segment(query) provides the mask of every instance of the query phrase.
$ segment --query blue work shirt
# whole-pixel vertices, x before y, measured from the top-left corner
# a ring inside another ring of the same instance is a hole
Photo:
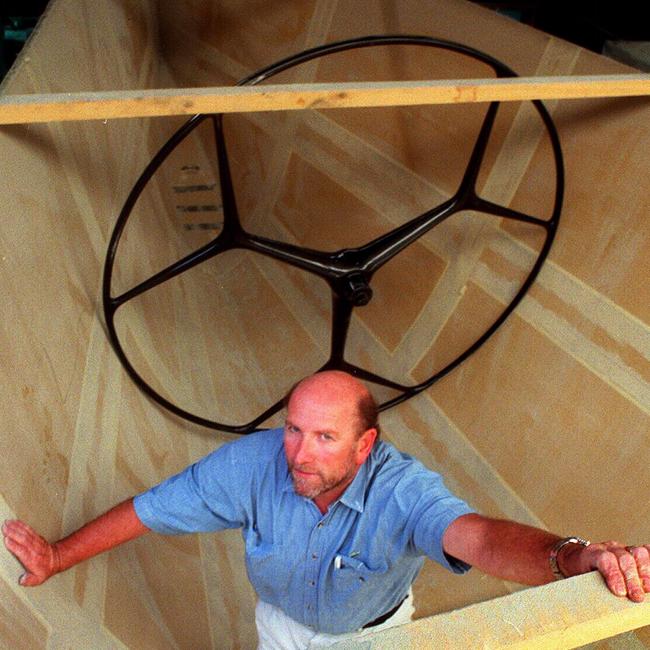
[[[427,556],[458,574],[470,568],[443,553],[442,536],[451,521],[473,510],[446,489],[440,476],[386,442],[379,441],[342,496],[322,515],[312,500],[295,494],[284,451],[282,428],[255,433],[226,444],[188,468],[134,499],[136,514],[147,527],[164,534],[216,531],[231,528],[242,528],[248,576],[260,599],[282,609],[287,615],[317,631],[338,634],[356,630],[390,610],[404,598]]]

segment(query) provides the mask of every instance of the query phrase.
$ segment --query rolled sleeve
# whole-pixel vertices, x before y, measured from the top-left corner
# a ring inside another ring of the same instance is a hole
[[[228,445],[224,446],[184,470],[134,498],[134,507],[137,515],[144,525],[157,532],[171,535],[198,532],[210,532],[231,528],[241,527],[245,514],[238,495],[247,490],[245,485],[247,478],[245,470],[240,464],[235,463]]]
[[[444,534],[450,524],[461,516],[475,512],[466,502],[452,494],[445,486],[442,479],[439,475],[434,474],[435,478],[421,497],[415,511],[416,521],[413,531],[413,543],[418,550],[447,569],[455,573],[460,574],[467,572],[471,566],[445,553],[442,544]]]

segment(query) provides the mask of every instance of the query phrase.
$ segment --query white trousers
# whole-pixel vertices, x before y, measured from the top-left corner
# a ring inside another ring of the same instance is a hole
[[[413,592],[409,590],[408,596],[393,616],[383,623],[379,625],[344,634],[334,634],[320,633],[295,621],[278,608],[262,601],[258,601],[256,608],[255,617],[259,640],[258,650],[313,650],[321,648],[326,648],[340,641],[359,639],[368,634],[395,626],[410,622],[415,609],[413,605]]]

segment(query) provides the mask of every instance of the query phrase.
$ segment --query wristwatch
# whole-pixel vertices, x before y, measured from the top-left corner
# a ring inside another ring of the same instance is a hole
[[[549,560],[551,570],[556,580],[561,580],[568,577],[560,570],[557,559],[560,551],[565,545],[572,543],[581,545],[585,547],[590,546],[590,541],[577,536],[570,536],[557,541],[550,553]]]

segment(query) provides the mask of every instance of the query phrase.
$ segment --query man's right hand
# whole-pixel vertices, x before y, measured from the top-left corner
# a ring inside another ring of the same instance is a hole
[[[147,533],[149,529],[139,520],[133,504],[133,500],[129,498],[54,544],[49,543],[25,523],[18,520],[8,520],[2,527],[5,545],[10,552],[18,559],[26,570],[19,580],[22,586],[38,586],[57,573],[64,571],[80,562]]]
[[[6,520],[2,527],[5,547],[19,560],[25,570],[18,582],[23,586],[38,586],[60,571],[60,559],[56,547],[49,543],[28,525],[19,520]]]

